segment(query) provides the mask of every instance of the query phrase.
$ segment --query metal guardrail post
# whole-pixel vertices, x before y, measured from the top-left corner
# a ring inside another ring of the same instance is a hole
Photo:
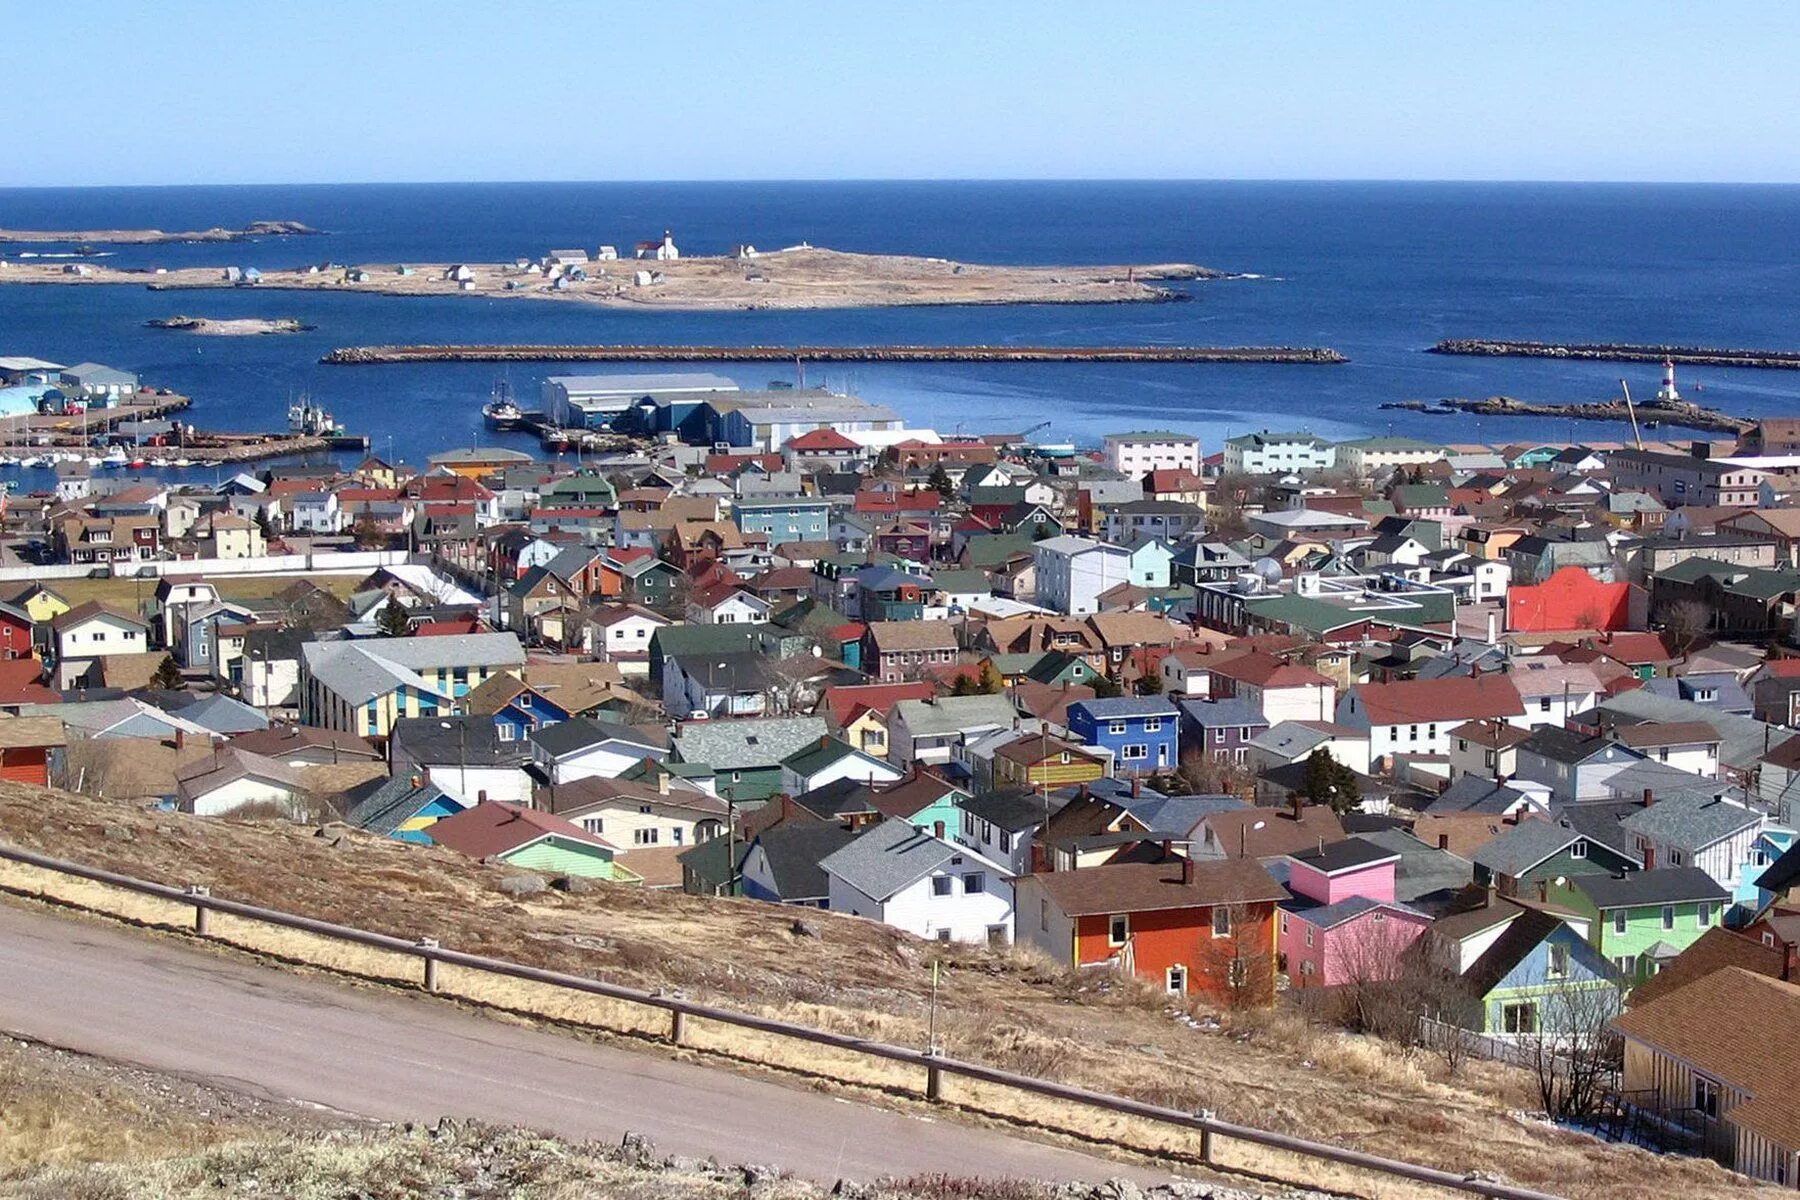
[[[190,885],[185,889],[186,895],[195,899],[194,932],[197,936],[208,937],[210,930],[210,910],[202,901],[210,897],[210,888],[200,885]]]
[[[942,1067],[935,1061],[931,1061],[927,1065],[926,1100],[933,1102],[942,1102]]]
[[[440,943],[436,938],[421,937],[417,943],[423,959],[423,989],[429,993],[439,992],[439,964],[437,958],[431,952],[439,949]]]
[[[683,1045],[685,1037],[686,1013],[678,1008],[670,1009],[670,1023],[669,1039],[672,1045]]]
[[[1201,1132],[1200,1155],[1201,1161],[1208,1166],[1213,1165],[1214,1141],[1214,1134],[1212,1128],[1203,1128]]]

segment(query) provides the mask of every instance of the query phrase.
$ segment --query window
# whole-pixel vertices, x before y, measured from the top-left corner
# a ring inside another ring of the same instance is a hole
[[[1047,899],[1040,898],[1040,930],[1047,932],[1049,927],[1049,907]]]
[[[510,742],[516,740],[516,731],[514,727],[508,724],[498,724],[496,731],[498,740],[502,742]]]
[[[1162,722],[1161,718],[1146,718],[1144,722],[1144,732],[1149,733],[1159,733],[1162,727]]]
[[[1125,760],[1141,760],[1148,757],[1148,746],[1141,744],[1124,745],[1120,749],[1120,759]]]
[[[976,819],[973,813],[965,810],[962,815],[962,827],[964,835],[970,837],[974,836]]]
[[[934,896],[948,896],[953,894],[954,882],[951,876],[937,876],[932,879],[932,891]]]
[[[650,828],[641,828],[634,831],[633,836],[634,844],[640,846],[658,845],[659,837],[659,830],[654,827]]]
[[[1289,931],[1288,914],[1284,911],[1279,914],[1279,930],[1281,934],[1286,935]]]
[[[972,872],[962,876],[963,894],[981,894],[985,889],[985,875],[981,872]]]
[[[1549,977],[1554,979],[1567,978],[1569,965],[1569,957],[1568,946],[1561,944],[1552,944],[1549,948],[1548,973]]]
[[[1672,849],[1670,853],[1670,865],[1673,867],[1681,867],[1684,863],[1684,855],[1682,851]]]
[[[683,844],[684,838],[684,832],[679,826],[671,828],[671,843],[678,846]]]
[[[1637,956],[1632,954],[1615,956],[1613,960],[1615,967],[1619,974],[1628,978],[1635,976]]]
[[[1675,919],[1676,911],[1674,905],[1663,905],[1661,912],[1661,921],[1663,930],[1673,930],[1675,926]]]
[[[1419,728],[1416,724],[1409,727],[1409,736],[1410,740],[1414,741],[1418,740],[1419,732]]]
[[[1377,908],[1372,914],[1371,919],[1372,923],[1383,923],[1385,920],[1385,912]]]
[[[1123,736],[1127,731],[1127,723],[1122,720],[1114,720],[1109,722],[1108,729],[1109,734],[1115,736]]]
[[[1187,972],[1185,966],[1177,964],[1168,968],[1166,972],[1166,990],[1172,994],[1185,994],[1187,989]]]
[[[1542,697],[1539,702],[1539,712],[1551,712],[1552,702],[1550,697]]]
[[[1694,1090],[1694,1102],[1693,1107],[1709,1118],[1718,1119],[1720,1103],[1720,1088],[1719,1083],[1697,1073],[1693,1076]]]
[[[1580,860],[1588,858],[1588,843],[1583,839],[1577,839],[1570,847],[1570,858]]]
[[[1000,851],[1006,853],[1010,853],[1013,848],[1013,834],[1007,831],[1001,831],[999,835],[998,844]]]
[[[946,928],[935,930],[935,937],[937,941],[947,943],[951,941],[951,930]]]
[[[1305,936],[1304,941],[1306,946],[1310,948],[1314,945],[1314,929],[1309,923],[1305,930]]]
[[[1627,920],[1628,914],[1626,910],[1622,909],[1614,910],[1613,923],[1613,930],[1615,934],[1624,934],[1627,929]]]
[[[1232,921],[1230,909],[1222,907],[1214,907],[1211,912],[1212,935],[1216,938],[1229,936],[1232,931]]]
[[[1128,915],[1120,914],[1111,917],[1109,923],[1108,937],[1109,945],[1116,946],[1122,946],[1129,938],[1129,920]]]
[[[604,819],[600,817],[589,817],[583,819],[582,824],[583,828],[589,832],[595,834],[600,834],[604,832]]]
[[[1770,862],[1768,851],[1761,849],[1751,849],[1748,858],[1748,864],[1754,867],[1767,867]]]
[[[1696,916],[1697,926],[1703,929],[1709,927],[1712,923],[1712,904],[1708,901],[1701,901],[1697,907]]]
[[[1537,1022],[1536,1006],[1534,1002],[1505,1003],[1502,1007],[1502,1028],[1504,1033],[1512,1035],[1531,1034],[1536,1032]]]

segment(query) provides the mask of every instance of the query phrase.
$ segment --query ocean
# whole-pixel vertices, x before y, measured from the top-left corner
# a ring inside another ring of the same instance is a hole
[[[461,364],[329,367],[317,359],[337,345],[407,342],[1307,344],[1333,346],[1352,360],[1345,366],[1170,364],[888,364],[808,368],[806,381],[857,393],[941,433],[1016,430],[1047,420],[1041,439],[1093,443],[1106,431],[1161,426],[1199,433],[1209,453],[1227,436],[1260,428],[1309,428],[1329,438],[1388,431],[1460,443],[1624,438],[1623,425],[1546,419],[1449,417],[1377,408],[1381,402],[1504,394],[1551,403],[1616,397],[1623,376],[1640,396],[1654,391],[1658,371],[1651,365],[1456,358],[1424,353],[1440,337],[1488,337],[1800,348],[1800,187],[1278,182],[1071,182],[363,185],[0,190],[0,228],[197,228],[267,219],[303,220],[328,236],[233,244],[114,247],[108,265],[236,264],[269,268],[311,262],[500,261],[564,246],[627,245],[670,228],[685,253],[718,253],[741,241],[1025,264],[1193,262],[1255,277],[1178,285],[1187,302],[1151,305],[888,308],[793,312],[624,312],[553,301],[355,296],[256,290],[153,292],[137,287],[0,287],[0,353],[112,364],[195,398],[188,419],[205,429],[281,429],[289,399],[305,391],[381,452],[411,459],[474,442],[536,447],[530,438],[485,432],[477,412],[499,376],[532,408],[542,376],[589,367]],[[1735,413],[1765,415],[1800,412],[1800,372],[1688,368],[1682,390]],[[174,315],[295,317],[317,328],[303,334],[220,339],[145,328],[145,320]],[[751,388],[796,378],[789,366],[708,364]]]

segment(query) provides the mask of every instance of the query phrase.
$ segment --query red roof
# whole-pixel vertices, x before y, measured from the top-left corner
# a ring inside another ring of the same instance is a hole
[[[34,658],[0,660],[0,704],[19,704],[32,703],[55,704],[61,702],[61,696],[42,682],[45,664]]]
[[[1146,490],[1153,493],[1186,492],[1204,489],[1205,483],[1197,474],[1184,468],[1153,470],[1149,476]]]
[[[1261,688],[1274,688],[1331,685],[1331,681],[1325,676],[1309,667],[1291,664],[1270,654],[1259,651],[1252,652],[1231,657],[1214,665],[1211,670],[1216,674]]]
[[[1669,652],[1660,634],[1652,632],[1616,632],[1592,644],[1593,648],[1622,662],[1632,665],[1669,663],[1675,657]]]
[[[1800,657],[1775,659],[1767,662],[1762,669],[1762,674],[1769,678],[1800,678]]]
[[[455,619],[423,622],[413,627],[412,637],[469,635],[486,631],[486,627],[478,616],[472,614],[468,616]]]
[[[1439,723],[1459,723],[1472,719],[1523,715],[1524,708],[1516,688],[1504,674],[1487,674],[1475,677],[1453,677],[1431,680],[1410,680],[1359,685],[1353,692],[1372,725]]]
[[[901,492],[865,489],[856,493],[854,500],[855,512],[867,513],[935,512],[943,506],[943,498],[936,490],[920,489]]]
[[[859,449],[858,444],[837,430],[829,427],[814,430],[789,438],[785,443],[786,449],[806,452],[827,451],[853,451]]]
[[[847,685],[826,688],[820,702],[836,725],[841,727],[851,719],[857,707],[868,708],[884,714],[895,703],[904,699],[927,699],[935,695],[935,689],[928,681],[915,681],[903,683],[866,685]]]
[[[433,841],[473,858],[485,858],[508,853],[547,836],[555,836],[612,851],[616,849],[612,844],[561,817],[508,802],[487,801],[434,823],[428,829]]]
[[[654,556],[654,551],[645,547],[628,547],[624,548],[613,548],[606,551],[606,558],[620,566],[628,565],[641,559]]]

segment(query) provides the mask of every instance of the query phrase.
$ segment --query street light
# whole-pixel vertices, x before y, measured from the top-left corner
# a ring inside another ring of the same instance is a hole
[[[1258,820],[1252,825],[1240,825],[1240,858],[1247,857],[1246,845],[1247,841],[1247,832],[1253,830],[1262,830],[1266,826],[1266,821]]]

